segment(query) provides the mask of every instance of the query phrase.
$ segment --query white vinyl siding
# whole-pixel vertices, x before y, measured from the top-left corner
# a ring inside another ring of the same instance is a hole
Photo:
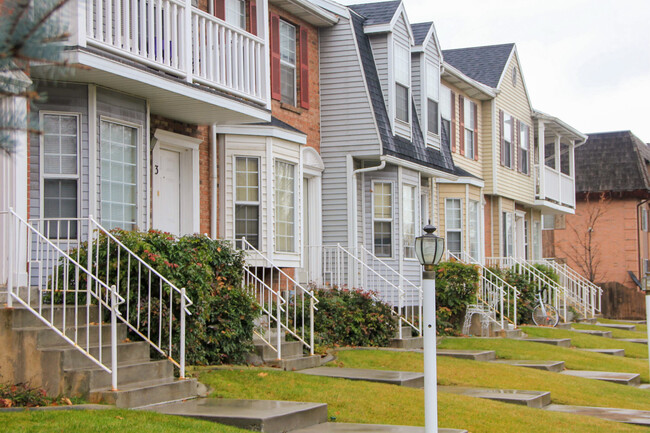
[[[461,199],[457,198],[449,198],[445,200],[445,225],[447,248],[451,253],[461,253],[463,249],[462,246],[462,216]]]
[[[392,183],[388,182],[373,182],[373,220],[374,254],[380,257],[392,257],[393,229]]]
[[[259,159],[255,157],[235,157],[235,239],[241,239],[243,236],[254,248],[259,248],[260,220],[260,193]]]
[[[415,241],[416,227],[417,223],[416,218],[417,214],[416,209],[416,187],[411,185],[403,185],[402,190],[402,207],[403,211],[402,224],[402,234],[404,254],[404,258],[415,259]]]
[[[472,258],[481,262],[480,245],[480,235],[481,231],[480,222],[480,209],[479,202],[474,200],[469,200],[469,249],[470,249],[469,253]]]
[[[295,252],[296,249],[295,234],[296,221],[295,202],[296,177],[295,179],[296,165],[281,161],[275,161],[275,251],[280,252]]]
[[[280,46],[281,102],[296,106],[296,53],[296,27],[283,20],[280,20],[279,32],[280,34]]]

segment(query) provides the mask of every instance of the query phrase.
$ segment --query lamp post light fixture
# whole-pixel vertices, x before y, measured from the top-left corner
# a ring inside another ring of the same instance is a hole
[[[425,234],[415,239],[415,251],[420,264],[424,266],[422,276],[423,306],[423,322],[424,373],[425,415],[425,433],[437,433],[438,429],[437,398],[437,372],[436,349],[436,317],[435,272],[434,268],[440,261],[444,252],[444,239],[434,234],[436,228],[429,224],[423,228]]]

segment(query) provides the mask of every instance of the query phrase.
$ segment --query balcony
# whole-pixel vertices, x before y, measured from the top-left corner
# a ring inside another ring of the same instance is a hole
[[[542,167],[544,171],[542,175],[539,170],[539,165],[536,165],[536,200],[537,204],[541,204],[546,201],[550,201],[549,205],[555,204],[559,206],[564,206],[575,209],[575,185],[573,177],[547,166]]]

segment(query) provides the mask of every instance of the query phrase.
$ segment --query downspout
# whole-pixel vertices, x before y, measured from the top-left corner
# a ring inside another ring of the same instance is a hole
[[[217,201],[218,197],[217,192],[217,181],[218,177],[217,170],[217,150],[216,129],[216,125],[212,124],[210,130],[211,154],[212,158],[211,181],[211,189],[212,193],[211,202],[211,238],[216,239],[218,235],[217,228]]]
[[[379,165],[376,166],[363,168],[352,171],[352,192],[353,202],[356,208],[357,200],[357,174],[361,173],[365,173],[375,171],[379,171],[385,168],[386,164],[386,161],[382,160]],[[358,247],[358,219],[355,211],[355,217],[352,225],[353,229],[353,245],[355,249]]]
[[[638,251],[639,281],[644,276],[643,269],[641,254],[641,222],[639,217],[640,215],[640,207],[650,201],[650,199],[645,199],[638,203],[636,211],[637,227],[637,243]]]

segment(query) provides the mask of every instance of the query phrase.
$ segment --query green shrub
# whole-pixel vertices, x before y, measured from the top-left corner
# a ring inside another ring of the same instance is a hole
[[[252,350],[252,337],[255,318],[259,316],[260,310],[254,299],[241,289],[244,261],[242,252],[234,250],[228,242],[216,240],[200,235],[178,237],[155,230],[144,232],[115,230],[111,232],[116,238],[177,287],[185,287],[187,295],[195,305],[190,306],[191,315],[186,317],[186,363],[199,364],[244,363],[248,352]],[[100,235],[93,244],[93,261],[99,263],[95,271],[99,279],[119,287],[121,296],[127,296],[125,288],[130,287],[129,295],[130,303],[129,319],[131,323],[137,323],[138,305],[147,305],[151,300],[151,340],[155,342],[160,338],[165,351],[169,343],[168,319],[170,312],[168,286],[163,287],[163,302],[160,302],[158,280],[154,278],[154,291],[148,288],[148,278],[137,279],[139,263],[122,253],[119,262],[119,282],[117,276],[118,263],[116,243],[104,235]],[[174,351],[178,349],[180,297],[175,295],[171,311],[173,328],[172,334]],[[86,263],[88,247],[85,243],[80,246],[79,257],[80,263]],[[158,319],[162,314],[164,323],[159,336]],[[70,275],[70,287],[74,287],[74,275]],[[72,295],[68,295],[68,303],[74,302]],[[60,267],[59,274],[61,278],[65,274]],[[141,325],[145,321],[145,317],[140,317]],[[81,284],[85,288],[85,281],[82,277]],[[138,299],[138,280],[140,295]],[[70,255],[76,257],[76,251]]]
[[[21,383],[17,384],[0,384],[0,408],[23,407],[38,407],[54,405],[72,405],[73,403],[81,403],[80,399],[76,398],[72,400],[62,396],[52,397],[47,396],[44,389],[32,386],[28,383]]]
[[[437,266],[436,273],[436,289],[437,327],[438,333],[445,335],[451,335],[458,334],[461,329],[463,323],[467,305],[476,302],[476,295],[478,290],[479,278],[479,270],[477,266],[454,261],[442,262]]]

